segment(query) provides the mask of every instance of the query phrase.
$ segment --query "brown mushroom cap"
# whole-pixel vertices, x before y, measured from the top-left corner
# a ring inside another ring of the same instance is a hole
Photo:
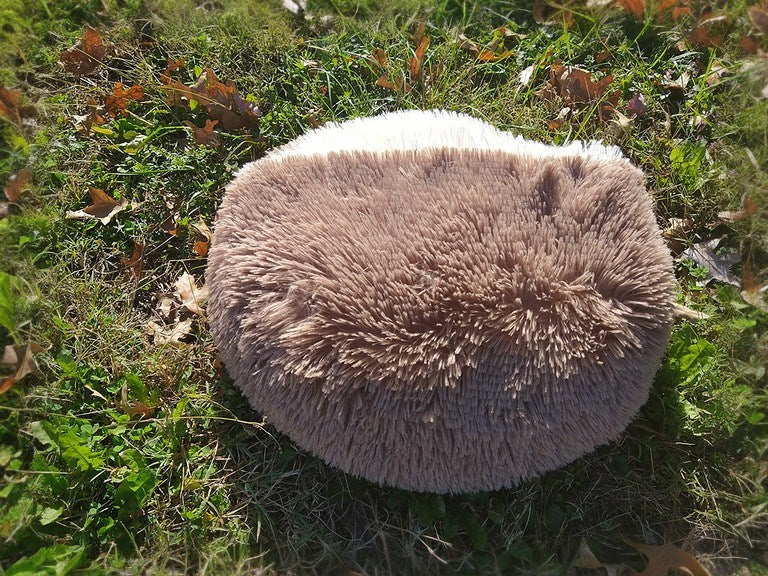
[[[673,285],[670,255],[661,239],[641,172],[621,157],[571,153],[536,155],[524,152],[445,146],[416,150],[349,151],[269,156],[246,167],[228,188],[217,218],[209,260],[209,323],[227,369],[253,406],[301,446],[349,473],[405,489],[453,493],[497,489],[566,464],[620,434],[645,401],[670,334]]]

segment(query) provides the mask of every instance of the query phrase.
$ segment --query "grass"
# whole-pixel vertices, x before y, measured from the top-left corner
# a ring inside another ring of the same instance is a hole
[[[334,0],[309,2],[310,19],[294,16],[275,2],[164,0],[7,0],[0,9],[0,84],[21,89],[37,115],[19,125],[0,117],[0,182],[27,165],[32,183],[0,224],[6,292],[0,291],[0,307],[11,312],[0,331],[2,344],[38,342],[46,351],[36,356],[42,375],[19,380],[0,399],[0,574],[122,574],[367,573],[564,574],[584,538],[600,560],[642,567],[642,558],[622,541],[672,542],[694,554],[716,574],[768,574],[768,408],[765,367],[768,356],[768,314],[743,300],[738,286],[699,283],[706,272],[690,261],[678,262],[679,301],[709,317],[678,322],[649,401],[621,438],[563,468],[509,490],[451,497],[382,488],[332,469],[302,451],[250,409],[219,364],[204,319],[177,309],[178,318],[191,318],[191,333],[179,344],[154,344],[148,322],[168,322],[158,308],[183,271],[202,281],[206,261],[194,251],[197,222],[211,223],[224,186],[239,167],[312,128],[312,124],[405,108],[446,108],[472,114],[508,130],[545,142],[598,138],[618,145],[645,172],[662,229],[677,228],[678,248],[714,237],[736,252],[758,282],[768,274],[768,226],[764,214],[768,184],[768,101],[758,96],[766,81],[767,60],[745,54],[739,43],[750,28],[745,3],[694,3],[694,18],[637,18],[621,10],[574,6],[573,24],[538,24],[527,2],[410,1]],[[221,147],[195,146],[185,120],[203,127],[206,111],[169,105],[159,85],[168,60],[185,59],[173,78],[190,85],[207,66],[261,107],[259,130],[220,132]],[[557,61],[613,77],[620,112],[635,94],[642,94],[649,110],[626,127],[600,114],[599,103],[574,106],[564,124],[551,126],[564,104],[540,96],[551,65]],[[104,63],[86,77],[67,74],[58,63],[59,54],[78,40],[86,23],[99,29],[108,48]],[[143,85],[144,97],[88,134],[76,129],[90,96],[100,102],[116,83]],[[410,92],[377,87],[377,77],[407,78],[413,30],[421,21],[432,41]],[[64,214],[89,204],[88,186],[131,203],[110,222],[66,219]],[[710,33],[724,36],[720,46],[703,48],[685,39],[709,8],[724,16]],[[459,33],[483,47],[499,37],[513,54],[496,62],[482,62],[460,46]],[[136,280],[122,261],[143,241],[143,274]],[[724,223],[717,213],[740,210],[745,196],[757,206],[754,216]],[[384,49],[389,60],[384,70],[369,58],[374,48]],[[533,65],[532,81],[522,86],[519,73]],[[167,233],[169,215],[175,218],[176,235]],[[690,79],[683,89],[673,86],[682,76]]]

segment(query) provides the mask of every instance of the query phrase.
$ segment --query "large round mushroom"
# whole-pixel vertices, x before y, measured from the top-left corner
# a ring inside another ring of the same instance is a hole
[[[499,489],[566,464],[619,435],[645,401],[670,334],[673,290],[672,261],[659,232],[642,174],[615,148],[596,143],[549,146],[514,137],[472,117],[441,111],[408,111],[326,125],[244,167],[228,187],[216,219],[208,268],[210,326],[228,371],[254,408],[306,450],[349,473],[410,490],[455,493]]]

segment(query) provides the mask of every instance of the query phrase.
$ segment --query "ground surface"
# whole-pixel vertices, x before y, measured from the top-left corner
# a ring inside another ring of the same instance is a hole
[[[327,0],[294,14],[279,3],[236,0],[7,0],[0,5],[0,182],[8,182],[0,209],[0,340],[18,351],[0,375],[0,574],[50,574],[465,573],[605,574],[585,566],[584,542],[600,561],[643,569],[647,562],[625,539],[655,545],[670,543],[691,553],[715,574],[765,574],[768,561],[768,484],[765,368],[768,351],[768,315],[760,283],[768,280],[766,198],[768,187],[768,8],[736,2],[668,2],[644,10],[641,1],[573,3],[564,12],[543,3],[398,0],[378,9],[372,0]],[[678,259],[679,301],[690,309],[677,326],[648,403],[620,439],[562,469],[508,491],[459,497],[414,494],[369,484],[331,469],[278,434],[249,408],[218,365],[199,300],[206,263],[209,229],[224,186],[241,165],[323,122],[403,108],[445,108],[469,113],[528,138],[558,143],[593,137],[617,144],[645,172],[662,229],[675,255],[701,242],[697,257]]]

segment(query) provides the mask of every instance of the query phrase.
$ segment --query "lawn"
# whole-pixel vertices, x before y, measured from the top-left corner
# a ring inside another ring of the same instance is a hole
[[[524,1],[310,0],[306,6],[272,0],[4,0],[0,8],[0,167],[0,342],[7,350],[0,371],[0,574],[451,574],[661,574],[684,563],[693,574],[768,574],[768,305],[763,288],[768,274],[768,5],[706,0],[528,2]],[[323,123],[407,108],[443,108],[466,113],[533,140],[558,144],[593,138],[617,145],[644,171],[660,227],[676,260],[679,318],[647,404],[618,440],[562,468],[509,490],[460,496],[408,493],[346,475],[304,452],[250,408],[221,366],[206,323],[203,287],[210,236],[223,188],[241,166]]]

